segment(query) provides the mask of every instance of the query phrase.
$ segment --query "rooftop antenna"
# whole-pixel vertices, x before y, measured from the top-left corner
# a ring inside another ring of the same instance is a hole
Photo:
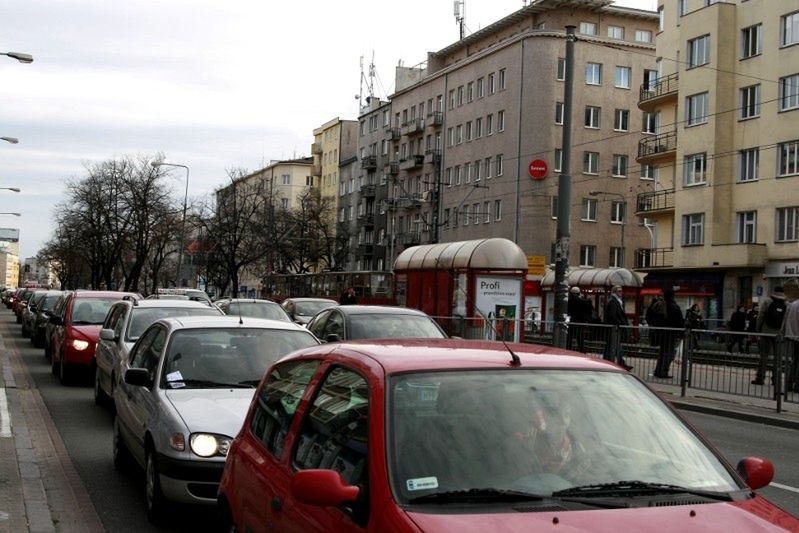
[[[374,54],[374,50],[372,53],[372,59],[368,67],[368,71],[364,72],[364,56],[360,56],[360,86],[359,93],[356,97],[359,101],[359,112],[363,108],[364,92],[364,85],[367,91],[366,103],[369,104],[374,95],[374,79],[375,75]]]
[[[454,15],[457,23],[459,27],[459,39],[464,39],[464,16],[462,10],[465,12],[465,0],[454,0]]]

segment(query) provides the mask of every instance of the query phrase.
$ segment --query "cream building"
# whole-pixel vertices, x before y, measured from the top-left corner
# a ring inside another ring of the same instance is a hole
[[[320,193],[323,198],[329,198],[334,214],[338,211],[339,166],[341,162],[348,159],[356,154],[358,122],[354,120],[343,120],[336,118],[327,122],[313,131],[314,141],[312,145],[313,163],[312,175],[317,178]]]
[[[652,133],[640,142],[637,159],[655,178],[653,189],[637,196],[636,213],[652,222],[653,244],[636,252],[636,265],[649,272],[645,283],[651,287],[675,287],[683,305],[699,301],[710,318],[726,319],[739,303],[747,304],[766,294],[785,276],[799,273],[799,188],[793,180],[799,179],[799,134],[795,128],[799,109],[799,15],[799,0],[728,0],[723,2],[702,0],[660,1],[657,41],[657,78],[641,86],[639,108],[647,113],[647,129]]]
[[[2,276],[2,283],[5,288],[15,288],[19,286],[19,274],[20,272],[19,257],[7,251],[0,250],[0,276]]]

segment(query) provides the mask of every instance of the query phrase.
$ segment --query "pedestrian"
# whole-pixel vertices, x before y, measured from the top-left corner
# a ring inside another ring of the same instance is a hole
[[[791,392],[799,392],[799,280],[796,278],[789,278],[784,284],[784,288],[786,299],[788,303],[781,330],[782,335],[787,342],[786,351],[786,356],[787,362],[785,372],[786,377],[785,382],[786,391]]]
[[[695,303],[686,311],[685,318],[685,326],[691,330],[701,330],[705,329],[705,325],[701,309],[697,303]],[[692,331],[692,336],[693,346],[696,347],[699,345],[700,333]]]
[[[660,346],[660,328],[664,327],[666,319],[666,304],[663,296],[657,295],[653,299],[646,311],[645,318],[648,328],[649,342],[650,346]]]
[[[618,333],[616,353],[613,353],[614,347],[613,348],[612,337],[606,343],[603,355],[605,359],[615,361],[627,370],[632,370],[633,367],[625,362],[623,355],[623,351],[621,338],[625,335],[626,331],[625,327],[629,324],[624,308],[624,303],[622,297],[622,286],[616,285],[612,287],[610,295],[604,309],[604,323],[611,326],[616,326]]]
[[[753,303],[751,308],[746,312],[746,332],[751,334],[746,336],[745,341],[745,353],[750,353],[751,344],[757,341],[757,336],[755,335],[757,318],[759,314],[759,303]]]
[[[658,378],[665,379],[672,379],[673,377],[670,373],[670,366],[674,359],[676,346],[678,337],[682,335],[683,331],[675,331],[675,329],[682,329],[685,323],[682,311],[675,300],[675,293],[673,289],[665,289],[663,297],[666,309],[666,315],[663,324],[663,329],[659,333],[659,353],[655,369],[653,375]]]
[[[567,307],[567,312],[569,319],[567,341],[566,349],[572,349],[573,341],[577,340],[578,351],[584,352],[586,325],[591,318],[590,313],[591,305],[589,301],[581,295],[581,291],[579,287],[571,287]]]
[[[738,352],[743,352],[745,335],[743,335],[746,329],[746,313],[744,304],[740,304],[732,314],[729,321],[729,329],[730,333],[727,345],[727,351],[732,352],[733,346],[738,345]]]
[[[760,335],[758,342],[760,354],[756,376],[751,383],[755,385],[764,385],[768,360],[776,355],[776,341],[775,337],[781,330],[786,311],[786,301],[782,286],[775,286],[770,296],[766,297],[762,303],[762,312],[757,315],[755,330],[766,335]]]
[[[354,288],[349,286],[342,295],[340,299],[340,305],[354,305],[358,303]]]

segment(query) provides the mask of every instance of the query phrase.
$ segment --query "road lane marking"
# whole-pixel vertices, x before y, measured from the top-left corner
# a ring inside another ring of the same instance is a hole
[[[780,489],[781,489],[797,493],[799,493],[799,488],[793,487],[773,482],[769,485]]]
[[[8,409],[7,399],[5,391],[5,388],[0,388],[0,438],[12,438],[10,419],[10,415]]]

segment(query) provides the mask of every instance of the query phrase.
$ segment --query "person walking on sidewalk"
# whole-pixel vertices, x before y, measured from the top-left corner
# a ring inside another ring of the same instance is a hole
[[[785,370],[786,378],[786,392],[799,392],[799,280],[796,278],[789,278],[784,284],[784,289],[788,303],[785,316],[781,330],[784,338],[787,342],[786,351],[786,358],[787,362]]]
[[[751,383],[755,385],[764,385],[768,360],[776,355],[776,344],[774,335],[780,332],[785,315],[786,309],[785,293],[782,286],[775,286],[771,295],[765,298],[762,303],[762,311],[757,315],[755,331],[760,333],[769,334],[760,337],[758,341],[760,353],[756,377]]]
[[[757,336],[753,334],[756,332],[756,322],[759,315],[759,303],[753,303],[751,308],[746,312],[746,331],[751,334],[745,337],[745,352],[750,354],[750,348],[753,343],[757,341]]]
[[[738,352],[744,352],[744,337],[743,333],[746,329],[746,314],[744,305],[740,304],[732,315],[729,321],[729,327],[730,333],[727,348],[727,352],[732,352],[733,346],[738,345]]]
[[[655,370],[653,375],[658,378],[669,379],[673,377],[670,373],[670,367],[674,358],[677,338],[682,335],[682,331],[664,330],[659,333],[659,354]],[[673,289],[665,289],[663,297],[665,301],[666,309],[666,316],[662,326],[666,328],[683,328],[685,324],[682,311],[675,300],[675,294]]]
[[[624,304],[622,298],[622,287],[618,285],[612,286],[610,297],[607,302],[604,309],[604,323],[613,326],[617,326],[618,336],[617,343],[618,347],[615,355],[610,337],[605,345],[604,358],[613,361],[617,361],[619,365],[628,370],[632,370],[632,366],[627,364],[624,359],[621,338],[625,335],[626,331],[622,326],[627,326],[629,323],[624,310]]]
[[[701,310],[698,304],[694,303],[686,312],[685,319],[685,326],[692,330],[700,330],[705,329],[705,325]],[[698,347],[700,339],[700,334],[697,332],[692,332],[693,347]]]
[[[584,352],[585,339],[586,333],[586,324],[590,321],[593,309],[591,302],[582,295],[579,287],[571,287],[568,299],[567,313],[569,318],[567,341],[566,349],[572,349],[573,341],[577,341],[578,351]]]

